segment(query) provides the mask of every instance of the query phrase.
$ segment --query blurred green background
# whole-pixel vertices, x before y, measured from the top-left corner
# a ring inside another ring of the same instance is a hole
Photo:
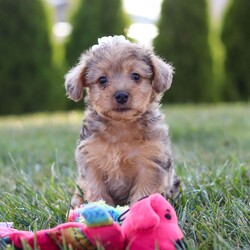
[[[156,53],[175,66],[175,75],[172,87],[165,95],[163,101],[167,103],[198,103],[231,102],[239,101],[248,102],[250,98],[250,20],[247,13],[250,7],[250,0],[122,0],[0,0],[0,115],[30,113],[28,112],[63,110],[82,107],[82,103],[76,104],[66,99],[63,85],[64,75],[76,62],[82,52],[97,42],[98,38],[107,35],[122,34],[131,39],[146,45],[154,46]]]

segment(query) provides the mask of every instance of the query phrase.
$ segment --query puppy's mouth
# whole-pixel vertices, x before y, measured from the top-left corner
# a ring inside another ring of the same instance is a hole
[[[119,108],[115,108],[114,111],[116,112],[123,113],[121,112],[126,112],[131,110],[131,108],[125,107],[117,107]]]
[[[111,119],[112,120],[134,120],[138,115],[138,111],[135,110],[131,108],[125,107],[114,107],[114,108],[110,110],[103,113],[103,115],[107,118]]]

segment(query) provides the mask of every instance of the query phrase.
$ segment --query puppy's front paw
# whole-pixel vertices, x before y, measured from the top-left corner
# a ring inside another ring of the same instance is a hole
[[[74,209],[79,207],[83,204],[84,200],[83,196],[79,194],[75,193],[71,200],[71,207]]]
[[[180,184],[181,182],[179,178],[175,175],[174,178],[173,186],[171,187],[170,192],[170,197],[174,199],[177,197],[180,191]]]

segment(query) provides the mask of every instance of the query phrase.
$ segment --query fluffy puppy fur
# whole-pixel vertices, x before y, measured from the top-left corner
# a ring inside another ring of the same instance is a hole
[[[168,128],[164,122],[164,118],[159,109],[159,102],[162,95],[171,85],[173,73],[173,68],[155,55],[151,49],[127,41],[118,36],[106,38],[99,46],[94,46],[80,57],[79,63],[66,75],[65,85],[68,97],[76,101],[82,99],[84,88],[88,89],[86,100],[87,108],[83,126],[75,153],[79,173],[76,190],[72,200],[72,207],[80,206],[84,200],[91,202],[102,199],[111,205],[121,205],[130,204],[145,196],[155,193],[162,193],[168,196],[174,196],[178,191],[180,182],[174,173]]]

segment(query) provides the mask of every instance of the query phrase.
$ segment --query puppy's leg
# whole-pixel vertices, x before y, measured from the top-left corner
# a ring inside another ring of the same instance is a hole
[[[71,205],[74,207],[80,206],[85,201],[90,202],[94,202],[99,200],[103,200],[109,205],[114,205],[113,199],[111,197],[108,193],[102,176],[99,171],[92,167],[86,167],[84,173],[85,174],[81,173],[80,176],[77,182],[77,187],[74,194],[72,198]]]
[[[164,170],[158,168],[150,167],[149,168],[143,167],[139,172],[135,181],[135,184],[130,193],[130,203],[132,204],[142,198],[146,196],[150,195],[154,193],[162,193],[164,188],[164,177],[165,175]]]
[[[101,200],[103,200],[109,205],[114,206],[114,202],[108,192],[103,179],[95,176],[94,178],[89,179],[86,184],[87,189],[86,187],[85,199],[89,202],[93,202]]]
[[[172,159],[166,161],[157,161],[156,165],[149,166],[142,168],[139,172],[135,182],[135,185],[131,191],[130,196],[132,196],[130,200],[132,204],[141,198],[154,193],[160,193],[167,197],[176,198],[179,192],[180,185],[180,181],[178,177],[177,177],[173,168]]]

